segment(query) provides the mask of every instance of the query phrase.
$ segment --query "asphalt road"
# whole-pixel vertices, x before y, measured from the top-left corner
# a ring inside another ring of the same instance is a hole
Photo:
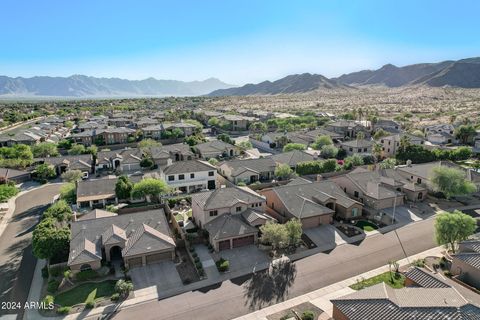
[[[164,320],[195,319],[201,320],[232,319],[262,308],[309,292],[387,264],[389,260],[398,260],[417,253],[427,250],[436,246],[433,235],[433,219],[406,226],[395,231],[370,237],[357,246],[353,245],[343,245],[326,254],[321,253],[297,261],[293,265],[274,275],[270,276],[264,272],[235,279],[202,290],[189,292],[163,300],[150,302],[122,310],[111,318],[116,320],[131,319],[160,319]],[[401,238],[402,247],[398,238]]]
[[[11,310],[2,309],[3,302],[20,302],[23,306],[27,299],[37,259],[33,256],[31,246],[31,234],[41,214],[46,207],[52,200],[53,196],[59,193],[60,185],[50,185],[42,188],[33,190],[17,198],[15,211],[0,239],[0,315],[9,314],[16,314],[20,315],[19,320],[24,315],[22,310]]]

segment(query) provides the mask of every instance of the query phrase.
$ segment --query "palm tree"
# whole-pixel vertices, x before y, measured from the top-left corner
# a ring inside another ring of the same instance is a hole
[[[382,154],[382,145],[377,143],[375,143],[373,147],[373,153],[375,157],[375,163],[376,165],[381,156]]]
[[[399,149],[405,151],[405,150],[411,143],[409,136],[403,135],[400,140],[400,144]]]

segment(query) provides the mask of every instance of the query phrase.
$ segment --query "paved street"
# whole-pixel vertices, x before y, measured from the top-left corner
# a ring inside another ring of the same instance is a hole
[[[35,266],[36,260],[32,254],[31,247],[31,233],[34,226],[38,221],[40,214],[47,204],[50,203],[54,195],[59,193],[60,185],[51,185],[35,190],[31,191],[17,198],[15,211],[10,221],[0,239],[0,304],[7,301],[24,303],[27,299]],[[23,314],[23,311],[9,310],[0,310],[0,315],[11,313]]]
[[[402,240],[403,250],[400,245],[396,233],[378,234],[367,238],[358,246],[346,244],[338,247],[328,254],[320,253],[298,261],[289,268],[285,268],[283,272],[272,277],[264,272],[239,278],[196,291],[189,292],[159,301],[150,302],[126,309],[117,314],[112,318],[117,320],[139,318],[143,320],[156,319],[229,319],[243,315],[275,303],[298,296],[384,265],[390,260],[397,260],[405,257],[404,251],[409,256],[426,250],[436,246],[433,235],[433,218],[406,226],[397,230],[398,236]]]

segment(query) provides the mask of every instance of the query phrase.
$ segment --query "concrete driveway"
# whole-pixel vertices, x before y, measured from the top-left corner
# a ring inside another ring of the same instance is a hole
[[[230,261],[230,271],[235,272],[241,270],[253,270],[253,268],[265,263],[269,264],[270,260],[266,252],[259,249],[254,245],[249,245],[241,247],[228,250],[221,251],[213,254],[214,259],[217,260],[223,258]]]
[[[129,271],[135,290],[142,290],[151,287],[155,287],[159,291],[171,289],[177,287],[184,286],[177,271],[175,265],[172,261],[164,261],[153,264],[134,268]]]
[[[305,229],[304,232],[322,251],[334,249],[336,246],[347,243],[349,238],[338,230],[335,226],[331,225],[322,225],[317,227]]]

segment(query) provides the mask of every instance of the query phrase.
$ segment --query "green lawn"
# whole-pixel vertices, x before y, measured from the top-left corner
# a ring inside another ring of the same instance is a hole
[[[405,276],[403,274],[399,274],[396,276],[392,271],[393,279],[393,284],[391,281],[391,277],[390,272],[386,272],[384,273],[376,276],[356,283],[350,286],[351,289],[358,290],[362,289],[366,287],[372,286],[382,282],[384,282],[388,285],[393,288],[400,288],[404,287]]]
[[[61,293],[55,296],[55,304],[63,306],[72,306],[80,303],[84,303],[88,301],[94,301],[99,298],[104,297],[108,297],[115,293],[114,289],[116,281],[114,280],[108,280],[103,282],[95,283],[91,282],[82,284],[67,291]]]
[[[378,227],[376,224],[375,224],[365,220],[360,220],[354,225],[357,227],[361,228],[365,231],[370,232],[368,231],[373,231],[379,228]]]

